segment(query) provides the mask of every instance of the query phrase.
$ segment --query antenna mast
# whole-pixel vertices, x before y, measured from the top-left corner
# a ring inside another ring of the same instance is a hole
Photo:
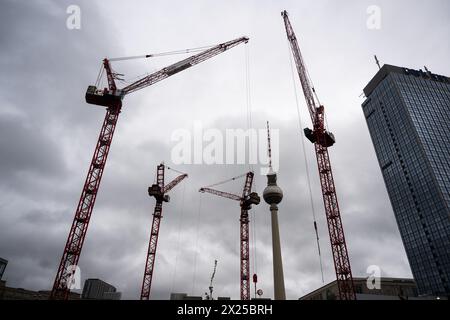
[[[380,70],[381,68],[380,63],[376,55],[374,55],[374,58],[377,65]]]
[[[269,166],[269,172],[273,172],[272,166],[271,149],[271,141],[270,134],[269,121],[267,121],[267,130],[268,148]]]

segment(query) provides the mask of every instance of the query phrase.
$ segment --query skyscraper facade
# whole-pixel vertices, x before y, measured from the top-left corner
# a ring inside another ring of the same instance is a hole
[[[434,74],[429,71],[415,70],[385,64],[363,90],[367,99],[363,102],[362,107],[398,226],[410,265],[420,295],[443,295],[450,296],[450,78]]]

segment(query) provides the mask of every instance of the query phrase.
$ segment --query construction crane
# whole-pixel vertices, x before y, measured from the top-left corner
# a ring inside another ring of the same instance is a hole
[[[150,296],[153,272],[155,263],[156,253],[157,246],[160,226],[160,222],[162,217],[162,206],[163,202],[170,202],[170,197],[166,194],[189,175],[176,171],[181,174],[166,185],[164,185],[165,171],[165,166],[162,162],[157,168],[156,183],[148,188],[148,193],[150,197],[154,197],[156,201],[153,218],[149,243],[145,268],[143,279],[140,300],[148,300]],[[171,170],[168,166],[167,169]]]
[[[214,300],[213,297],[213,281],[215,276],[217,265],[217,260],[215,260],[214,265],[214,267],[212,275],[210,281],[209,290],[209,294],[207,293],[205,293],[206,296],[206,300]]]
[[[324,106],[320,104],[314,88],[311,83],[306,67],[303,60],[295,34],[289,20],[287,11],[283,11],[281,14],[284,20],[287,37],[291,47],[296,67],[300,80],[307,105],[314,129],[304,128],[304,135],[314,144],[316,155],[321,186],[331,245],[339,293],[340,300],[352,300],[356,299],[354,290],[353,281],[349,258],[344,233],[332,171],[328,150],[335,142],[334,135],[326,130],[324,122]]]
[[[211,187],[216,186],[242,177],[245,175],[238,176],[216,184],[201,188],[198,192],[209,193],[230,199],[235,200],[240,202],[241,211],[240,216],[240,296],[241,300],[250,300],[250,272],[249,249],[249,225],[248,210],[250,210],[252,205],[258,205],[260,202],[260,198],[256,192],[251,192],[254,174],[252,171],[245,174],[246,178],[243,190],[242,195],[237,195],[230,193],[213,189]]]
[[[109,88],[98,89],[96,85],[88,87],[85,97],[87,103],[106,107],[106,113],[84,185],[81,194],[70,231],[58,269],[53,286],[50,299],[67,299],[70,291],[70,284],[73,278],[80,256],[99,187],[119,115],[121,111],[123,98],[130,93],[152,85],[175,74],[209,59],[242,43],[247,43],[250,38],[242,37],[215,46],[166,67],[158,71],[143,77],[121,89],[116,86],[116,81],[123,75],[113,71],[109,59],[105,58],[97,82],[105,71]],[[129,57],[114,60],[123,60],[140,57]],[[141,57],[148,58],[155,55],[146,55]]]

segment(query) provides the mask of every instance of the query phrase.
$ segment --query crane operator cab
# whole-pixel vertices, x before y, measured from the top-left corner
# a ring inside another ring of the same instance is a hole
[[[322,147],[330,147],[335,143],[335,139],[334,135],[330,132],[325,130],[324,133],[324,138],[321,143]],[[309,140],[313,143],[316,143],[317,139],[317,137],[314,131],[308,128],[304,128],[304,133],[308,140]]]
[[[165,195],[158,184],[154,184],[148,188],[148,193],[150,197],[155,197],[157,201],[162,202],[168,202],[170,201],[170,197],[169,195]]]
[[[122,90],[117,90],[113,91],[106,88],[102,90],[93,85],[88,86],[85,97],[87,103],[92,104],[108,107],[113,106],[122,106],[122,100],[124,95]]]
[[[259,195],[255,192],[251,192],[241,203],[241,205],[244,210],[250,210],[252,205],[257,205],[260,203],[260,199]]]

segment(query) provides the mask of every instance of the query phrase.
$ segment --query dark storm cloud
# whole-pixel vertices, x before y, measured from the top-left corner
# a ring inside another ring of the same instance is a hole
[[[67,152],[71,147],[75,147],[78,140],[86,136],[95,137],[95,129],[91,130],[88,124],[97,122],[102,117],[96,117],[84,107],[83,96],[86,79],[95,77],[92,71],[98,68],[98,59],[102,56],[101,45],[92,32],[94,26],[86,25],[83,31],[72,33],[65,27],[66,7],[74,2],[64,1],[3,1],[0,12],[0,37],[1,45],[0,66],[2,73],[0,80],[2,105],[0,112],[0,171],[1,177],[0,188],[2,195],[0,204],[1,212],[0,254],[9,260],[6,276],[10,285],[40,289],[49,288],[62,247],[63,240],[67,233],[68,217],[73,214],[73,205],[81,182],[72,178],[75,151]],[[97,14],[93,6],[86,14]],[[82,168],[86,170],[88,155]]]
[[[410,277],[409,268],[360,106],[362,100],[357,98],[363,87],[376,70],[367,61],[376,49],[383,56],[390,57],[400,50],[398,62],[414,66],[426,57],[436,41],[430,38],[415,57],[398,46],[397,39],[411,32],[396,28],[408,20],[397,21],[396,14],[406,7],[416,19],[423,13],[432,26],[410,26],[422,34],[432,33],[440,23],[439,35],[448,35],[448,21],[442,17],[447,10],[427,9],[406,1],[395,4],[380,2],[384,19],[381,31],[368,31],[365,26],[366,8],[371,2],[340,5],[330,0],[314,4],[295,1],[281,3],[237,2],[232,6],[227,2],[178,4],[176,12],[166,2],[145,2],[29,1],[3,1],[0,13],[0,96],[2,100],[0,111],[0,256],[10,261],[4,276],[9,286],[48,290],[52,284],[105,110],[84,103],[85,87],[94,82],[103,56],[123,56],[210,44],[244,34],[250,35],[253,111],[253,127],[263,129],[268,118],[280,132],[280,167],[278,181],[285,195],[280,207],[280,226],[287,296],[292,300],[322,285],[305,166],[296,116],[286,41],[279,11],[287,7],[301,37],[305,57],[327,103],[328,118],[338,141],[330,151],[354,276],[365,276],[367,265],[378,264],[385,275]],[[205,128],[246,128],[243,63],[244,49],[240,47],[162,82],[127,99],[118,125],[80,261],[82,279],[97,277],[114,284],[126,299],[138,299],[143,274],[154,205],[146,190],[154,181],[156,165],[162,161],[172,167],[170,134],[181,127],[190,130],[194,121],[203,119]],[[214,286],[216,294],[239,298],[239,207],[237,202],[197,192],[200,187],[246,172],[249,165],[174,165],[190,177],[171,191],[171,202],[164,205],[151,298],[168,299],[170,292],[185,292],[200,295],[207,289],[214,259],[219,260]],[[268,297],[272,296],[272,283],[270,217],[267,205],[263,202],[251,212],[251,230],[256,230],[256,258],[260,286]],[[333,280],[334,272],[313,147],[305,142],[326,282]],[[81,5],[82,30],[66,29],[66,7],[71,4]],[[130,64],[137,75],[165,64],[164,60]],[[255,190],[262,194],[266,180],[255,165]],[[440,52],[435,54],[433,67],[448,73]],[[239,194],[243,181],[222,186],[225,190]],[[362,67],[349,71],[345,63],[335,61],[349,61]],[[444,56],[448,55],[448,45],[439,40]],[[219,17],[225,21],[234,21],[226,27],[216,21]],[[128,71],[128,65],[117,63],[116,68]],[[444,2],[436,1],[436,8],[449,6]],[[307,112],[299,91],[302,113]],[[167,171],[167,182],[177,174]],[[351,74],[343,82],[342,74]]]
[[[59,154],[57,147],[52,139],[36,132],[36,128],[26,124],[22,117],[12,116],[5,116],[0,119],[0,148],[2,151],[2,156],[0,160],[0,173],[3,178],[14,178],[10,175],[18,175],[28,171],[32,171],[44,176],[48,175],[52,176],[58,173],[64,173],[64,164]]]

